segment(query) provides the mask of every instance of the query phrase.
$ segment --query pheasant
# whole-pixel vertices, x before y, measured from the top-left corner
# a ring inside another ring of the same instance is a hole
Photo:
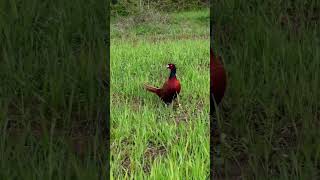
[[[221,159],[221,155],[216,153],[219,152],[219,144],[224,141],[224,134],[218,127],[218,119],[215,113],[216,107],[214,106],[220,104],[224,96],[227,84],[227,79],[226,72],[223,65],[221,61],[221,57],[214,54],[212,49],[210,47],[210,158],[211,162],[217,161],[215,160],[217,159]],[[215,166],[214,167],[214,163],[211,163],[210,168],[210,175],[212,180],[216,177],[215,174],[216,173],[220,174],[222,172],[220,168]]]
[[[177,79],[176,74],[176,66],[173,64],[169,64],[168,63],[167,68],[170,69],[170,73],[169,77],[166,82],[165,82],[161,88],[159,88],[148,85],[145,84],[144,86],[146,90],[156,94],[157,95],[158,95],[163,102],[168,105],[172,103],[177,97],[178,94],[180,93],[181,87],[180,81]]]
[[[214,100],[217,105],[218,105],[221,101],[224,96],[225,90],[226,90],[227,80],[226,73],[223,65],[221,61],[221,56],[216,56],[213,52],[211,48],[210,49],[210,103],[213,111],[213,113],[215,109]]]

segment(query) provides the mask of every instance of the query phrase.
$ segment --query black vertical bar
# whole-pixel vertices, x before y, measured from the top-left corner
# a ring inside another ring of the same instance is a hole
[[[107,93],[106,102],[106,112],[107,110],[106,117],[106,144],[108,149],[107,150],[107,154],[106,173],[108,179],[110,176],[110,151],[111,153],[110,144],[110,3],[107,3],[108,10],[107,31],[107,41],[108,39],[107,48],[107,59],[106,57],[107,63],[106,78],[107,84],[106,89]]]
[[[211,92],[211,88],[210,90],[210,96],[209,94],[210,102],[210,179],[214,179],[214,167],[213,163],[214,159],[213,157],[214,155],[213,148],[213,144],[212,139],[213,141],[212,134],[212,120],[213,122],[212,115],[212,109]],[[212,24],[213,26],[212,19],[212,0],[210,0],[210,32],[210,47],[209,51],[211,54],[210,50],[213,46],[213,33]],[[209,73],[211,73],[211,67],[209,70]],[[211,84],[211,77],[209,83]]]
[[[212,93],[211,84],[210,87],[210,96],[209,94],[210,102],[210,179],[214,179],[215,172],[214,163],[214,145],[215,147],[214,140],[214,135],[216,127],[216,120],[214,117],[215,107],[212,95]],[[209,51],[211,54],[210,49],[213,49],[214,41],[214,33],[213,12],[213,0],[210,0],[210,47]],[[212,83],[211,80],[212,81],[210,77],[210,84]],[[212,73],[210,67],[210,74]]]

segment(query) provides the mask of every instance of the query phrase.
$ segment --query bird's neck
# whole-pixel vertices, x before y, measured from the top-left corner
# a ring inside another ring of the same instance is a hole
[[[175,68],[171,70],[170,74],[169,79],[175,78],[176,76],[176,68]]]
[[[216,55],[213,51],[211,47],[210,50],[210,65],[212,63],[213,66],[217,66],[222,65],[221,61],[221,57]]]

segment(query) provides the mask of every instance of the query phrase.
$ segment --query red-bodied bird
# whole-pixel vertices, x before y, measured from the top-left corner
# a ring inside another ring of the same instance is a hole
[[[217,106],[221,101],[224,96],[225,90],[226,90],[227,80],[226,73],[223,65],[221,61],[221,56],[216,56],[213,52],[211,48],[210,49],[210,103],[213,109],[214,112],[215,108],[213,97]]]
[[[177,79],[176,74],[176,66],[173,64],[169,64],[168,63],[167,68],[170,69],[170,73],[169,77],[165,83],[163,84],[162,88],[159,88],[148,85],[144,85],[146,89],[147,90],[158,95],[165,104],[169,105],[175,99],[176,99],[178,94],[180,93],[181,87],[180,81]]]

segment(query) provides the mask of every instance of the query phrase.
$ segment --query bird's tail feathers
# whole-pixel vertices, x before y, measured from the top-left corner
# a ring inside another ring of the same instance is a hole
[[[146,90],[157,94],[159,92],[159,88],[145,84],[144,85],[144,86]]]

